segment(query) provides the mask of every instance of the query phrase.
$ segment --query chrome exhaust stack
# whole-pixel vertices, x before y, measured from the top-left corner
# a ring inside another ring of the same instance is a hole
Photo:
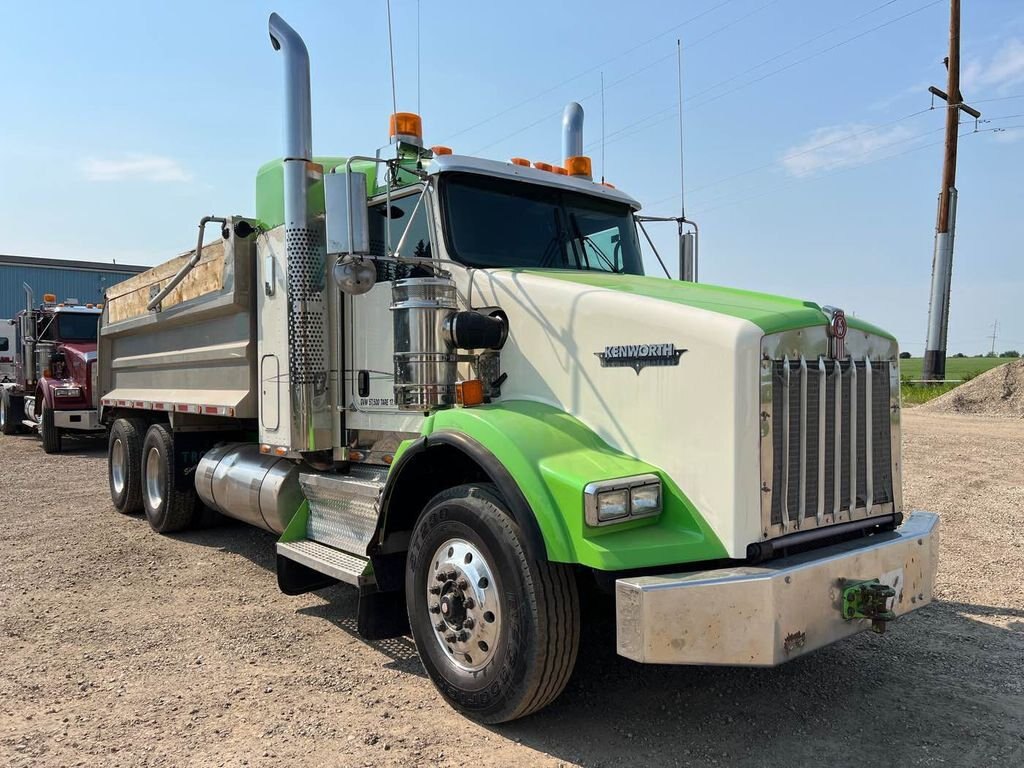
[[[324,295],[326,246],[323,227],[314,223],[309,213],[308,196],[310,185],[322,179],[322,170],[313,164],[309,56],[301,36],[274,12],[269,19],[269,35],[274,49],[282,51],[285,58],[285,154],[283,163],[285,248],[288,313],[288,366],[291,402],[290,449],[302,452],[329,450],[332,445],[332,418],[328,388],[328,352],[327,303]]]
[[[562,158],[564,159],[583,155],[583,132],[584,112],[582,106],[576,102],[571,102],[564,108],[562,124]]]

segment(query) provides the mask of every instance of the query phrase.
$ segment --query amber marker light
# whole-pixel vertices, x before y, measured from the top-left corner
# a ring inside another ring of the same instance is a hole
[[[531,163],[528,159],[520,157],[512,157],[509,161],[513,164],[519,166],[530,167]]]
[[[450,147],[440,145],[436,145],[431,147],[431,152],[436,156],[447,155],[451,155],[453,152]]]
[[[554,166],[552,170],[557,174],[562,175],[568,175],[568,172],[566,168],[559,166]]]
[[[544,162],[534,162],[534,168],[550,172],[553,172],[553,167],[551,164]]]
[[[482,404],[484,400],[483,382],[478,379],[470,379],[456,384],[456,394],[457,402],[465,407],[469,407]]]

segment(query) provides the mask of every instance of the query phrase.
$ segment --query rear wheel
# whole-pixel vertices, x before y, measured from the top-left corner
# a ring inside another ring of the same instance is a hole
[[[40,403],[41,415],[39,429],[44,452],[48,454],[60,453],[62,447],[62,434],[60,429],[55,426],[53,409],[47,406],[44,399],[40,397],[37,401]]]
[[[0,395],[0,432],[5,435],[14,435],[22,431],[22,421],[24,417],[23,408],[23,399],[19,396],[13,395],[5,388]]]
[[[108,478],[112,502],[117,511],[123,514],[135,514],[142,511],[141,482],[143,436],[146,429],[146,423],[142,419],[130,418],[118,418],[112,425],[108,442]]]
[[[177,472],[177,456],[175,452],[173,435],[168,426],[163,424],[153,424],[147,431],[143,444],[141,466],[143,508],[150,526],[159,533],[167,533],[182,530],[193,524],[199,506],[194,484]]]
[[[427,505],[414,530],[408,558],[405,587],[410,626],[425,669],[445,699],[460,712],[483,723],[501,723],[531,714],[553,701],[565,687],[575,663],[579,636],[579,604],[575,581],[568,566],[528,558],[523,548],[521,531],[505,508],[505,502],[487,487],[465,485],[439,494]]]

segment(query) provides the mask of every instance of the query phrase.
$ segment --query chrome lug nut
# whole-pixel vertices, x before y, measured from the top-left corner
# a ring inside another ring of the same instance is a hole
[[[462,630],[458,635],[457,639],[461,642],[466,642],[469,638],[469,633]]]
[[[465,629],[472,629],[475,625],[475,620],[471,617],[467,617],[462,624]]]
[[[445,635],[445,638],[446,642],[450,643],[454,643],[457,639],[455,633],[449,633]]]
[[[447,580],[447,576],[444,572],[440,572],[436,574],[436,580],[440,582],[443,582]]]
[[[473,609],[476,605],[475,600],[471,597],[467,597],[464,602],[464,607],[469,610]]]
[[[453,569],[450,569],[445,572],[445,580],[453,580],[457,577],[457,572]]]
[[[435,586],[431,586],[429,590],[430,594],[437,595],[441,594],[441,587],[437,585],[433,585]]]
[[[429,611],[434,614],[440,613],[441,608],[439,603],[434,603],[429,606]]]
[[[447,625],[444,621],[440,621],[434,625],[435,630],[439,632],[444,632],[447,627]]]
[[[457,581],[456,585],[460,590],[464,591],[468,589],[469,585],[468,580],[462,578]]]

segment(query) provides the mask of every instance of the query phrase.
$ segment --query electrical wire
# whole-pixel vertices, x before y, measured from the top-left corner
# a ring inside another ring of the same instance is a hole
[[[729,4],[735,0],[722,0],[722,1],[636,45],[619,54],[539,92],[459,131],[450,135],[450,138],[455,138],[506,115],[585,76],[601,69],[611,63],[619,60],[657,40]],[[537,123],[533,123],[522,130],[528,129]]]
[[[691,107],[691,111],[701,108],[718,99],[744,89],[859,39],[867,35],[896,23],[945,1],[946,0],[933,0],[913,10],[836,43],[735,87],[709,97]],[[653,112],[609,134],[608,142],[612,143],[634,135],[674,117],[676,109],[674,105]],[[720,86],[759,68],[769,61],[774,60],[787,54],[783,53],[750,68],[743,73],[719,82],[692,96],[690,100],[698,100],[702,94],[706,94]],[[851,20],[840,27],[847,26],[869,14],[876,12],[896,1],[889,1]],[[823,36],[831,33],[834,29],[817,37]],[[791,52],[804,44],[802,44],[787,52]]]

